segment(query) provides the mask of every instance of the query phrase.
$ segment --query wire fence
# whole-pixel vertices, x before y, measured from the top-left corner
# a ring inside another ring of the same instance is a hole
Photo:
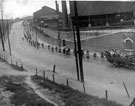
[[[90,84],[86,82],[84,83],[83,83],[75,79],[68,76],[61,75],[61,74],[57,72],[59,71],[54,68],[58,66],[52,66],[52,69],[47,69],[43,67],[37,66],[30,64],[25,63],[21,60],[16,58],[17,57],[11,56],[10,55],[10,54],[6,52],[4,52],[0,50],[0,59],[5,62],[6,62],[13,67],[21,71],[27,71],[32,73],[32,75],[35,75],[40,76],[47,79],[51,80],[53,82],[67,86],[80,91],[85,93],[90,94],[97,96],[101,98],[105,98],[107,100],[113,100],[124,104],[128,104],[132,101],[131,100],[132,97],[129,98],[127,94],[127,97],[125,93],[125,95],[122,95],[116,94],[108,89],[96,88],[92,85],[88,85]]]
[[[32,75],[37,75],[48,79],[56,83],[60,84],[64,84],[64,85],[78,90],[85,93],[94,95],[99,97],[104,98],[107,100],[114,100],[123,103],[124,100],[124,104],[129,104],[130,100],[131,99],[127,96],[129,95],[122,95],[116,94],[111,91],[108,89],[104,89],[96,87],[96,88],[92,85],[86,82],[85,83],[81,83],[81,82],[76,80],[75,78],[71,78],[70,76],[65,76],[60,74],[58,70],[55,70],[54,66],[52,66],[52,69],[48,69],[45,67],[40,66],[29,63],[29,64],[22,61],[24,60],[19,59],[14,56],[9,56],[11,55],[7,52],[3,52],[1,49],[0,52],[0,59],[9,64],[13,67],[16,68],[21,71],[27,71],[32,73]],[[64,48],[59,48],[56,46],[52,45],[45,45],[44,43],[44,46],[40,45],[38,49],[45,49],[51,52],[56,53],[62,54],[67,56],[72,55],[72,56],[74,55],[74,51],[72,50],[70,50],[70,54],[66,54],[66,51],[64,54]],[[103,60],[105,59],[101,57],[101,54],[97,54],[95,58],[93,53],[90,52],[89,54],[91,59],[103,59]],[[87,60],[86,56],[86,52],[88,51],[84,51],[84,59]],[[37,47],[32,45],[34,44],[30,43],[27,43],[27,44],[32,46],[36,48]],[[25,41],[27,41],[26,39]],[[56,65],[55,67],[57,67]],[[57,50],[56,48],[57,47]]]

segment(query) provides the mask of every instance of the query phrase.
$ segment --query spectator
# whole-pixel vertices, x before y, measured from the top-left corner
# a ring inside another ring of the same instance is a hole
[[[50,45],[48,45],[48,49],[50,49]]]
[[[55,49],[56,53],[58,49],[56,46]]]
[[[101,52],[101,58],[104,58],[104,54],[105,53]]]
[[[59,53],[61,53],[61,48],[59,48]]]
[[[98,56],[97,55],[95,52],[93,55],[94,59]]]
[[[66,48],[63,49],[63,54],[67,53],[66,52]]]
[[[42,42],[42,48],[44,48],[44,44]]]
[[[86,58],[89,60],[90,57],[88,49],[86,53]]]
[[[54,47],[52,45],[52,53],[54,51]]]
[[[70,53],[70,49],[69,47],[66,51],[66,54],[69,55]]]
[[[81,54],[82,52],[82,58],[84,55],[84,51],[82,47]]]

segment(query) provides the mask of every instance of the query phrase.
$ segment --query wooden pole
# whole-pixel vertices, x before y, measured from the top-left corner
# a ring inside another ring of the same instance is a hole
[[[85,84],[83,82],[83,87],[84,93],[86,93]]]
[[[126,84],[123,82],[124,87],[126,91],[128,97],[130,98],[130,96],[127,89]]]
[[[38,75],[37,71],[37,67],[36,70],[36,77]]]
[[[23,70],[23,64],[21,62],[21,67]]]
[[[69,86],[69,82],[67,77],[67,86]]]
[[[75,56],[76,64],[77,78],[78,82],[80,80],[79,69],[78,61],[79,63],[78,59],[77,46],[76,42],[76,38],[75,31],[74,24],[72,24],[73,28],[74,40],[74,47],[75,51],[74,49]],[[73,23],[73,22],[72,21],[72,23]]]
[[[1,39],[3,51],[5,51],[5,48],[3,38],[4,35],[3,34],[2,28],[3,26],[1,22],[0,29]],[[1,15],[3,19],[3,17],[2,12],[1,10]],[[2,21],[3,21],[3,20],[2,19]]]
[[[81,78],[81,82],[84,82],[84,78],[83,67],[82,57],[81,46],[80,34],[79,25],[78,13],[77,8],[77,1],[74,1],[74,6],[75,18],[74,22],[76,27],[77,37],[78,50],[79,58],[80,74]]]
[[[109,91],[105,90],[105,99],[108,100],[108,92]]]
[[[7,30],[8,42],[10,54],[10,57],[12,55],[11,50],[11,48],[9,36],[9,27],[8,18],[7,21]]]
[[[52,75],[53,79],[53,84],[55,82],[55,78],[53,73]]]
[[[45,71],[43,71],[44,78],[45,80]]]
[[[53,68],[53,73],[55,73],[55,64]]]

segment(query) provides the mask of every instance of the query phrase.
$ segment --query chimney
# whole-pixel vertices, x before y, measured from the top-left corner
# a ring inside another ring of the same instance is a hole
[[[59,14],[59,6],[56,0],[55,0],[56,10],[57,14]]]
[[[66,27],[68,26],[68,20],[67,7],[66,1],[64,1],[62,0],[62,12],[63,16],[62,14],[63,18],[63,26]]]

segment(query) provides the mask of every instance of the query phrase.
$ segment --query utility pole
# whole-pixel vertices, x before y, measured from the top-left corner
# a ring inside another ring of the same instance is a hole
[[[36,38],[37,48],[38,50],[38,39],[37,34],[37,30],[35,29]]]
[[[59,48],[61,48],[60,28],[59,28],[59,18],[58,18],[58,23],[57,22],[58,26],[57,27],[58,27],[58,43],[59,43]],[[58,16],[59,17],[59,16]]]
[[[72,24],[72,27],[73,27],[73,35],[74,35],[74,53],[75,53],[75,61],[76,61],[77,80],[79,81],[80,80],[80,75],[79,75],[79,66],[78,66],[78,53],[77,53],[78,50],[77,50],[76,35],[75,35],[75,27],[74,27],[74,24]],[[72,22],[73,23],[73,22]]]
[[[7,30],[8,42],[9,46],[10,56],[12,55],[11,50],[11,48],[9,36],[9,27],[8,18],[7,21]]]
[[[3,18],[3,10],[1,10],[2,23],[2,27],[3,37],[4,42],[5,40],[5,25],[3,21],[4,21]]]
[[[3,51],[5,51],[5,48],[3,38],[4,34],[2,26],[3,27],[4,27],[3,24],[3,17],[2,13],[3,14],[1,9],[2,22],[0,26],[0,30],[1,38],[2,43]]]
[[[79,60],[80,72],[81,82],[84,82],[84,77],[83,68],[82,55],[81,44],[80,37],[79,24],[78,15],[77,6],[77,2],[76,1],[72,1],[74,2],[74,8],[75,18],[74,23],[76,27],[77,36],[77,40],[78,50]]]

